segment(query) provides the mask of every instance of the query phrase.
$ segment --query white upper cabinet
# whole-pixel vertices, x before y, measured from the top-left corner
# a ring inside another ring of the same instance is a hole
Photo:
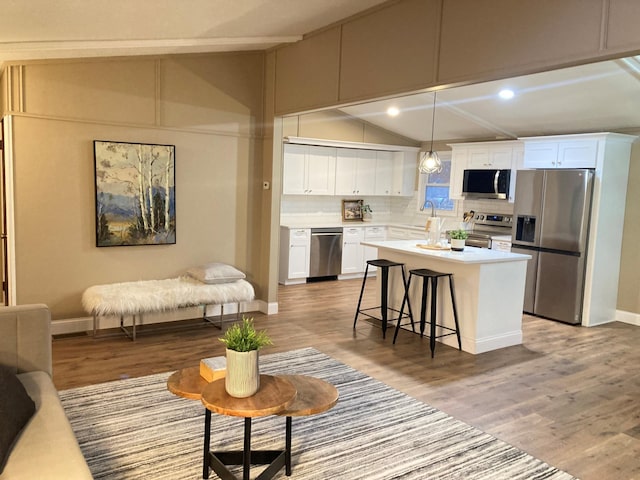
[[[417,170],[417,152],[409,151],[405,152],[393,152],[394,155],[392,193],[393,196],[412,196],[415,191],[416,174]]]
[[[392,195],[394,167],[394,152],[388,151],[376,151],[376,158],[375,181],[375,195],[384,196]]]
[[[512,159],[513,149],[511,146],[493,145],[487,145],[485,146],[474,146],[468,148],[467,168],[472,169],[512,169]]]
[[[451,199],[456,199],[458,200],[463,199],[462,192],[464,170],[468,168],[468,149],[456,146],[452,146],[452,153],[449,195]]]
[[[376,170],[376,150],[337,148],[337,154],[335,192],[336,195],[374,195],[375,190]]]
[[[335,195],[336,156],[336,147],[293,144],[284,144],[283,178],[283,194],[308,195]]]
[[[595,168],[596,166],[598,151],[598,140],[595,138],[576,138],[577,136],[568,135],[560,137],[536,137],[523,139],[525,147],[523,165],[524,168],[532,169],[541,168]]]
[[[408,147],[315,139],[299,137],[287,137],[291,143],[284,143],[283,174],[283,194],[296,195],[338,195],[383,196],[413,196],[415,188],[418,147]]]

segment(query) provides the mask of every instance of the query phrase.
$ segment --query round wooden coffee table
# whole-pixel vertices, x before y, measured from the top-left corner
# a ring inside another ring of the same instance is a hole
[[[260,389],[254,396],[241,399],[229,396],[226,392],[223,377],[210,383],[200,376],[199,367],[191,367],[174,372],[167,381],[167,390],[186,399],[201,400],[205,407],[205,417],[203,478],[209,478],[210,468],[223,478],[234,478],[225,465],[243,465],[243,479],[249,479],[249,466],[246,462],[257,464],[270,464],[259,477],[269,479],[285,465],[287,476],[291,475],[291,455],[292,417],[319,414],[332,408],[338,401],[338,390],[328,382],[314,377],[303,375],[261,375]],[[244,451],[220,452],[210,452],[211,412],[225,415],[245,417]],[[285,451],[251,451],[251,418],[273,414],[286,417]],[[293,398],[288,398],[293,389]]]
[[[250,480],[250,464],[269,465],[261,474],[260,478],[271,479],[286,463],[288,456],[286,450],[251,451],[251,434],[252,418],[276,414],[290,406],[294,402],[297,393],[295,388],[291,382],[282,377],[260,374],[260,388],[254,395],[244,398],[236,398],[229,395],[226,391],[224,378],[213,381],[204,388],[201,395],[201,400],[208,412],[231,416],[244,417],[244,446],[242,451],[210,451],[210,415],[205,418],[205,452],[203,473],[208,472],[204,478],[208,478],[209,467],[213,470],[222,478],[235,478],[226,465],[243,465],[243,480]]]
[[[177,371],[172,374],[167,381],[167,387],[170,392],[181,397],[194,400],[200,400],[202,391],[209,383],[200,374],[200,367],[189,367]]]

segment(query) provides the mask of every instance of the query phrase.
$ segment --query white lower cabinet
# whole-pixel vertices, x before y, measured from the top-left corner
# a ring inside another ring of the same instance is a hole
[[[365,227],[364,237],[365,241],[381,241],[386,240],[386,228],[382,226],[373,226],[369,227]],[[378,249],[374,247],[364,246],[363,271],[366,270],[366,261],[373,260],[378,258]],[[377,270],[378,267],[370,266],[368,272],[373,272]]]
[[[364,263],[364,248],[361,244],[364,239],[364,227],[343,227],[342,263],[341,273],[344,274],[360,273],[364,271],[363,265]]]
[[[304,283],[309,275],[310,259],[310,229],[306,228],[292,229],[285,227],[281,227],[279,270],[279,283],[287,285],[297,283]]]

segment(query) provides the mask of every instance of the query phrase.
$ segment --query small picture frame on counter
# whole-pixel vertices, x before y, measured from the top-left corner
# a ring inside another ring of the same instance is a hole
[[[362,207],[363,205],[363,200],[346,200],[342,199],[342,221],[362,221],[363,217]]]

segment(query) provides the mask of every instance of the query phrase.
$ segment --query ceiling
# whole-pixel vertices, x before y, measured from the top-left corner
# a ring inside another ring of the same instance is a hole
[[[298,41],[303,35],[385,2],[384,0],[133,0],[0,0],[0,64],[7,61],[56,58],[213,52],[267,49],[279,44]]]
[[[528,136],[609,131],[623,133],[640,129],[640,56],[614,60],[508,79],[437,91],[434,136],[435,141],[461,141],[517,138]],[[341,108],[341,111],[417,141],[430,142],[434,100],[432,92],[412,95]],[[512,89],[515,95],[511,100],[503,100],[497,94],[504,88]],[[386,114],[387,108],[393,106],[401,111],[395,118]]]
[[[0,62],[41,59],[134,55],[197,53],[268,49],[276,45],[300,40],[303,35],[381,4],[387,0],[135,0],[0,0]],[[437,97],[434,137],[435,141],[462,141],[513,138],[524,136],[603,131],[623,132],[640,128],[640,56],[486,83],[440,90]],[[429,92],[387,100],[346,107],[342,111],[417,141],[428,142],[431,138],[433,95]],[[500,100],[495,94],[503,87],[513,88],[515,95],[511,101]],[[385,113],[388,106],[400,108],[400,114],[392,119]]]

